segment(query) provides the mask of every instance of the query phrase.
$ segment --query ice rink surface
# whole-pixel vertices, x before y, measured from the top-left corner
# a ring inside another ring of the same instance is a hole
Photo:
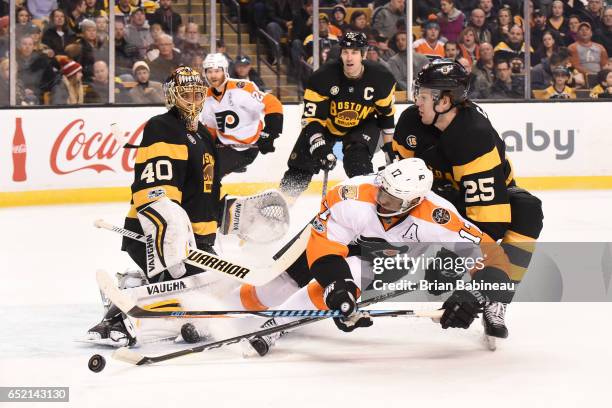
[[[196,354],[151,366],[136,367],[110,359],[110,350],[73,342],[100,319],[102,310],[94,274],[98,268],[114,273],[133,266],[127,255],[119,251],[120,238],[114,233],[93,229],[93,221],[98,217],[121,226],[128,207],[125,203],[0,209],[0,255],[2,270],[0,321],[0,386],[70,386],[70,403],[51,405],[78,407],[359,407],[380,404],[386,407],[426,407],[609,406],[612,362],[611,303],[523,303],[510,305],[507,318],[511,336],[493,352],[486,350],[480,342],[482,327],[477,320],[469,330],[444,330],[427,319],[378,318],[372,328],[343,334],[329,321],[319,322],[283,337],[266,358],[243,359],[238,349],[232,347]],[[612,202],[612,191],[566,191],[535,193],[543,200],[545,219],[541,241],[610,241],[612,218],[606,215]],[[292,231],[297,231],[318,209],[317,197],[301,197],[292,210]],[[264,247],[246,246],[240,249],[241,262],[263,265],[282,243]],[[145,354],[165,353],[185,346],[167,342],[144,345],[138,349]],[[97,375],[86,368],[89,357],[97,352],[107,357],[106,369]],[[214,330],[219,336],[236,333],[239,328],[220,326]],[[222,242],[221,250],[227,255],[238,250],[234,242]],[[28,407],[29,403],[0,403],[0,407]]]

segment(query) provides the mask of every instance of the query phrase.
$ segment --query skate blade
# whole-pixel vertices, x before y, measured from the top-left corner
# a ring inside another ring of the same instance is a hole
[[[118,348],[122,347],[127,346],[129,340],[114,341],[110,339],[96,339],[85,337],[81,338],[76,338],[73,340],[74,342],[105,346],[114,348]]]

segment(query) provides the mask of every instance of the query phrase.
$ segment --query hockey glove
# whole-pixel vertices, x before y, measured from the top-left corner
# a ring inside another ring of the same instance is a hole
[[[394,151],[393,152],[392,144],[391,142],[387,142],[382,145],[381,150],[384,152],[385,156],[386,164],[390,164],[391,163],[396,159],[396,155]]]
[[[341,330],[345,332],[351,332],[357,328],[364,327],[362,328],[373,326],[373,321],[366,312],[357,312],[346,318],[334,318],[333,320],[336,326]]]
[[[458,274],[453,270],[444,268],[445,265],[455,265],[455,260],[459,257],[455,253],[444,248],[443,248],[435,254],[436,262],[433,262],[428,265],[425,272],[425,280],[430,283],[444,284],[444,288],[449,283],[454,285],[458,279],[461,279],[462,274]],[[431,288],[427,290],[431,294],[438,296],[448,291]]]
[[[452,294],[441,307],[445,310],[439,322],[444,330],[450,327],[467,329],[482,310],[486,300],[483,295],[476,291],[456,290]]]
[[[274,140],[279,137],[279,134],[266,132],[266,128],[260,132],[259,138],[256,143],[258,147],[261,154],[265,154],[270,153],[275,151]]]
[[[324,170],[333,170],[336,164],[337,158],[332,152],[333,148],[333,144],[326,141],[325,137],[320,133],[316,133],[310,137],[310,146],[309,150],[311,155],[313,159],[320,163]]]
[[[358,287],[352,279],[346,279],[333,282],[324,288],[324,301],[330,310],[340,310],[345,317],[350,316],[356,309],[356,302]]]

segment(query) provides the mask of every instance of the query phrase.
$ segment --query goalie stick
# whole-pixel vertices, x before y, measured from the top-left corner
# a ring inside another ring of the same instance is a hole
[[[222,347],[228,345],[235,344],[241,341],[285,331],[285,332],[328,318],[326,317],[308,317],[277,326],[233,337],[170,353],[157,356],[146,356],[124,347],[115,351],[111,356],[115,359],[136,365],[142,365],[160,362],[169,360],[187,355],[201,352]],[[378,302],[396,297],[411,291],[408,290],[400,290],[379,295],[364,301],[358,302],[358,308],[362,308]],[[443,311],[439,310],[426,312],[421,312],[409,310],[401,311],[401,315],[415,317],[422,317],[437,318],[441,317]],[[399,316],[398,311],[393,311],[387,312],[381,311],[380,316]],[[374,314],[371,316],[375,317],[378,315]]]
[[[254,286],[262,286],[269,282],[284,272],[289,265],[282,261],[277,261],[269,268],[256,270],[252,268],[229,261],[218,256],[198,249],[190,249],[184,262],[204,271],[215,271],[221,273],[242,283],[247,283]],[[93,222],[96,227],[116,232],[126,237],[145,243],[146,239],[144,235],[111,224],[100,219]]]
[[[105,271],[99,270],[96,274],[96,279],[102,293],[115,305],[124,313],[135,318],[208,318],[229,317],[233,318],[252,317],[262,317],[266,318],[283,317],[342,317],[342,313],[337,310],[273,310],[259,311],[233,310],[225,311],[221,310],[199,311],[161,311],[149,310],[142,308],[130,297],[117,288],[113,281]],[[367,312],[371,317],[388,316],[401,316],[409,314],[402,310],[368,310]]]

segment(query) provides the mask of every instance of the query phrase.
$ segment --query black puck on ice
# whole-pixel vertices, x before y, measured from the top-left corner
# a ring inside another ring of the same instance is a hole
[[[104,357],[98,354],[94,354],[89,360],[88,364],[88,368],[93,372],[97,373],[102,371],[105,367],[106,361]]]
[[[185,323],[181,328],[181,335],[185,341],[185,342],[190,343],[196,343],[200,341],[201,339],[199,334],[197,331],[195,326],[191,323]]]

